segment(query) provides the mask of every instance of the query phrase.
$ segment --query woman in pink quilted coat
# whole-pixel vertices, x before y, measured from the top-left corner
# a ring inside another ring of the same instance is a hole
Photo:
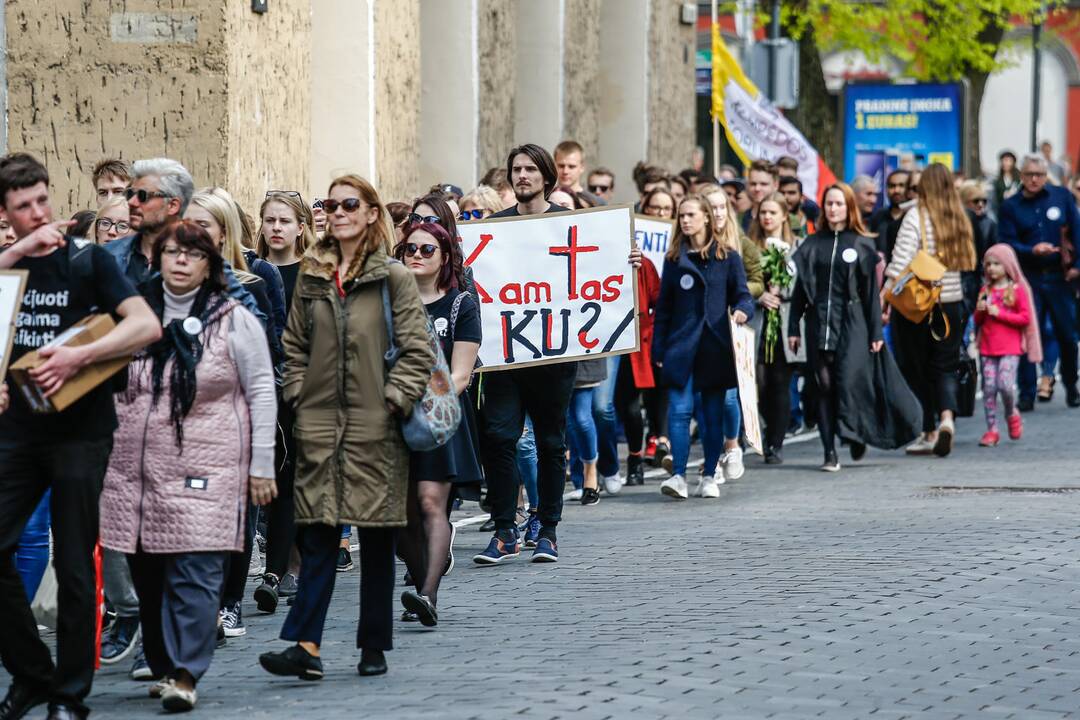
[[[195,686],[209,666],[216,643],[218,610],[227,553],[242,550],[248,493],[255,504],[266,504],[275,496],[274,465],[276,402],[273,372],[265,334],[257,318],[225,292],[224,261],[205,229],[185,220],[168,228],[154,245],[153,266],[161,271],[143,291],[164,325],[164,336],[130,364],[128,387],[116,396],[119,424],[101,498],[101,540],[104,547],[126,553],[138,595],[145,657],[157,681],[150,691],[170,711],[192,710],[197,699]]]

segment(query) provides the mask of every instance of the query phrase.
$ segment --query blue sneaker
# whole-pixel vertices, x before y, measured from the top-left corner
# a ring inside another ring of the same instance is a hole
[[[545,537],[539,537],[537,543],[530,562],[557,562],[558,558],[557,543],[549,538]]]
[[[535,548],[538,540],[541,526],[537,514],[534,512],[529,514],[528,518],[522,525],[520,529],[523,533],[523,544],[524,548]]]
[[[498,534],[493,536],[485,550],[473,557],[475,563],[481,565],[488,565],[497,564],[505,560],[516,558],[520,553],[520,543],[516,532],[512,531],[512,536],[507,542],[500,538]]]

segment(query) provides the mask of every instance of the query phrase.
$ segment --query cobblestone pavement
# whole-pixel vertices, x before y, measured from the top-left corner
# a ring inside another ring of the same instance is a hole
[[[976,448],[982,417],[960,422],[958,450],[946,461],[871,450],[864,461],[835,475],[822,474],[817,438],[786,448],[786,465],[768,469],[752,458],[744,479],[724,486],[720,500],[673,501],[658,494],[657,478],[588,509],[569,503],[560,533],[560,563],[534,566],[522,558],[500,567],[476,568],[469,559],[488,539],[473,526],[461,528],[456,545],[458,564],[441,591],[441,624],[433,631],[397,622],[389,675],[365,680],[354,673],[358,572],[340,574],[324,645],[327,679],[313,684],[272,678],[257,668],[256,654],[284,644],[275,639],[284,615],[247,617],[248,636],[229,640],[201,685],[198,716],[208,718],[653,718],[1058,718],[1075,716],[1080,706],[1080,546],[1075,525],[1080,512],[1079,451],[1080,411],[1066,411],[1058,400],[1029,416],[1026,439],[991,449]],[[160,716],[159,705],[119,667],[99,672],[91,701],[96,717],[147,718]],[[934,485],[995,487],[975,492],[934,489]]]

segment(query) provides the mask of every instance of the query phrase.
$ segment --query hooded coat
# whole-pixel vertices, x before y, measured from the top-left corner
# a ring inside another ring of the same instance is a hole
[[[871,240],[848,230],[840,232],[823,229],[803,242],[791,258],[796,266],[796,280],[792,296],[787,332],[789,337],[800,336],[800,322],[805,316],[805,338],[810,366],[816,365],[823,353],[835,353],[838,434],[844,439],[886,449],[901,447],[917,437],[922,425],[921,405],[906,383],[887,345],[874,354],[870,350],[871,343],[882,340],[883,334],[876,267],[880,259]]]
[[[326,238],[309,249],[303,258],[283,342],[287,353],[283,385],[283,400],[295,410],[294,436],[296,441],[295,510],[297,524],[355,525],[361,527],[398,527],[406,525],[406,496],[410,454],[402,436],[399,420],[387,407],[388,403],[399,409],[402,417],[407,417],[427,386],[434,360],[427,331],[427,314],[412,274],[400,263],[391,263],[382,248],[371,253],[359,268],[357,262],[337,287],[339,250],[335,239]],[[389,283],[395,340],[402,354],[388,373],[383,362],[388,343],[381,296],[382,282]]]

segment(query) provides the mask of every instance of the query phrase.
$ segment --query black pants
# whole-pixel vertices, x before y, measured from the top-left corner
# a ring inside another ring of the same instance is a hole
[[[516,462],[516,445],[523,431],[526,413],[532,419],[538,455],[538,484],[539,500],[538,517],[543,527],[554,530],[561,518],[563,489],[565,485],[565,436],[567,413],[576,375],[576,363],[561,363],[487,373],[484,378],[484,402],[482,411],[484,426],[483,461],[488,487],[488,497],[497,530],[507,530],[515,527],[515,514],[521,481]]]
[[[93,553],[99,530],[99,499],[112,445],[111,437],[103,440],[0,445],[0,616],[5,624],[0,632],[0,659],[15,681],[48,691],[51,702],[86,711],[83,699],[90,693],[95,665],[95,638],[97,614]],[[49,649],[39,636],[27,595],[14,563],[14,552],[24,527],[47,488],[52,488],[50,508],[53,519],[54,563],[58,584],[57,662],[54,666]]]
[[[219,552],[201,552],[170,554],[146,554],[140,547],[135,554],[127,556],[139,601],[145,658],[155,678],[176,678],[178,670],[185,670],[197,682],[208,669],[216,646],[219,599],[226,556],[235,553]]]
[[[295,417],[293,412],[283,401],[279,404],[278,423],[278,432],[275,455],[276,481],[278,495],[263,511],[267,525],[266,536],[266,572],[275,574],[280,579],[287,571],[291,549],[295,541],[294,508],[294,490],[296,447],[293,432]]]
[[[336,579],[336,563],[341,536],[341,527],[320,524],[298,526],[297,541],[301,557],[301,566],[297,595],[282,628],[280,638],[295,642],[305,641],[321,645],[324,626]],[[359,649],[392,650],[394,575],[395,558],[394,551],[395,528],[357,528],[360,559],[360,608],[356,643]]]
[[[642,391],[645,409],[649,436],[668,437],[668,389],[660,387],[661,369],[654,363],[652,368],[656,386]]]
[[[933,323],[926,322],[914,324],[896,312],[892,313],[892,329],[896,358],[903,376],[921,403],[923,410],[923,432],[930,432],[936,428],[938,415],[945,410],[956,412],[957,404],[959,362],[965,321],[962,302],[953,302],[940,305],[949,323],[949,335],[939,341],[933,337],[931,328],[940,335],[944,330],[938,309],[932,313]]]
[[[620,359],[614,394],[614,403],[617,416],[623,426],[627,441],[628,449],[631,454],[639,454],[642,449],[644,434],[641,403],[642,391],[635,386],[630,355],[623,355]]]
[[[227,553],[223,586],[221,590],[221,607],[229,606],[241,602],[246,585],[260,508],[249,502],[246,515],[244,543],[244,550],[240,552],[233,552]]]
[[[787,429],[791,419],[791,396],[790,385],[794,367],[787,362],[784,351],[780,344],[784,339],[778,339],[773,352],[772,362],[758,364],[758,390],[761,413],[765,423],[765,448],[778,449],[782,448]]]

